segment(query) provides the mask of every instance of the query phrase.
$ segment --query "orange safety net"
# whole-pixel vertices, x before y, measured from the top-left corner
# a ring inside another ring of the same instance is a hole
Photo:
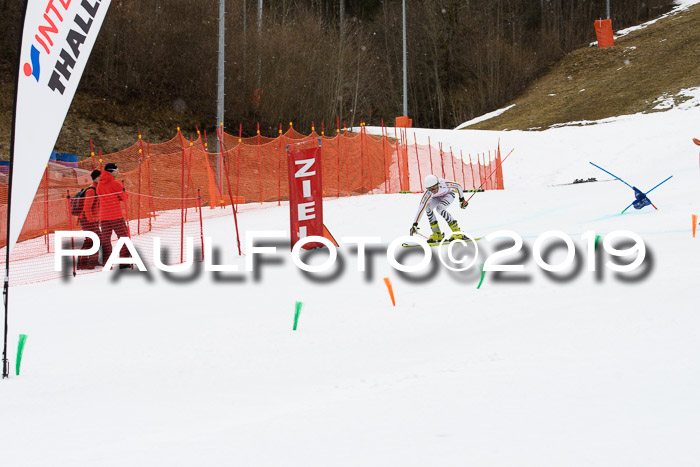
[[[306,137],[291,128],[276,139],[262,137],[240,138],[224,133],[222,146],[217,154],[212,154],[211,168],[217,172],[210,177],[209,193],[218,193],[220,197],[219,204],[230,204],[231,196],[239,204],[250,202],[284,201],[289,199],[287,176],[286,146],[290,143],[311,139],[321,139],[324,196],[333,197],[372,193],[391,193],[422,190],[422,178],[430,173],[459,182],[466,189],[503,189],[502,171],[498,170],[500,159],[500,152],[476,155],[473,163],[453,153],[452,148],[445,150],[409,142],[405,130],[393,139],[386,134],[379,136],[368,134],[362,126],[360,133],[340,132],[334,137],[319,135],[314,131]]]
[[[379,193],[415,192],[423,190],[422,179],[429,173],[456,181],[466,189],[503,189],[503,178],[500,169],[500,150],[485,154],[454,154],[452,149],[418,144],[415,140],[409,141],[404,128],[392,138],[385,132],[380,136],[368,134],[362,125],[360,132],[339,131],[332,137],[317,134],[313,129],[310,135],[299,134],[291,126],[285,134],[280,130],[277,139],[260,136],[243,138],[224,133],[218,149],[208,144],[206,133],[188,141],[180,132],[166,143],[152,144],[140,138],[128,148],[115,153],[88,157],[73,167],[49,163],[11,259],[12,284],[33,282],[67,275],[53,271],[53,233],[57,230],[80,230],[76,217],[70,216],[68,196],[91,184],[90,171],[113,161],[120,169],[118,179],[124,186],[129,198],[122,208],[131,236],[146,264],[153,264],[152,237],[161,236],[173,262],[183,261],[183,246],[187,237],[203,238],[201,217],[230,215],[231,211],[223,208],[233,200],[234,204],[274,202],[278,204],[289,199],[286,148],[289,143],[315,139],[321,140],[324,197],[335,197]],[[7,184],[0,178],[0,212],[7,212]],[[0,248],[4,248],[6,224],[0,223]],[[0,262],[4,262],[5,256],[0,250]]]

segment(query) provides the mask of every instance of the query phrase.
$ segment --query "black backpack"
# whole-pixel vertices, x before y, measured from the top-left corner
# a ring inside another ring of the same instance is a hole
[[[80,190],[74,197],[70,199],[70,212],[72,216],[81,216],[83,212],[85,195],[88,189],[92,189],[96,191],[95,186],[90,186]],[[93,203],[93,210],[95,207],[95,203]]]

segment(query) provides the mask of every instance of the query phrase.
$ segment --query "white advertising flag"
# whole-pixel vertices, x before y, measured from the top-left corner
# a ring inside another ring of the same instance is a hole
[[[60,131],[90,54],[110,4],[110,0],[28,0],[23,30],[15,112],[14,145],[12,160],[11,198],[8,244],[11,252],[18,238],[51,153]]]

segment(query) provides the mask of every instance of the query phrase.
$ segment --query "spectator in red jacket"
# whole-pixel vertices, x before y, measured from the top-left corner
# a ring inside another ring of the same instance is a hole
[[[101,225],[101,232],[100,239],[103,252],[103,261],[106,262],[112,252],[111,237],[112,239],[112,232],[116,233],[118,238],[128,236],[127,227],[122,212],[121,203],[127,201],[127,194],[123,189],[122,184],[116,180],[119,170],[115,163],[108,163],[105,166],[97,186],[97,193],[100,198],[99,214]],[[120,258],[129,258],[128,250],[125,245],[120,252]],[[122,264],[119,268],[130,268],[130,265]]]
[[[100,203],[97,194],[97,188],[99,180],[101,174],[100,170],[93,170],[91,176],[93,183],[85,192],[84,196],[82,213],[79,217],[79,223],[83,231],[90,231],[100,236],[101,234],[99,223],[99,207]],[[89,256],[80,256],[77,263],[77,269],[88,270],[93,269],[99,265],[99,252]],[[86,238],[81,249],[86,250],[92,248],[93,242],[91,238]]]

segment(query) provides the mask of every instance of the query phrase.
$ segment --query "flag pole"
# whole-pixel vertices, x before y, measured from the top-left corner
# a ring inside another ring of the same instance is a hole
[[[515,149],[511,149],[511,150],[501,161],[486,178],[485,180],[475,191],[467,200],[467,202],[472,199],[473,196],[486,184],[486,180],[489,180],[492,174],[496,171],[498,167],[502,165],[502,164],[514,150]]]
[[[8,199],[6,219],[7,223],[6,232],[6,241],[5,274],[3,286],[4,322],[3,360],[2,364],[3,368],[2,378],[5,379],[9,377],[9,361],[7,357],[8,315],[9,282],[10,262],[10,228],[11,224],[10,220],[12,195],[13,166],[15,142],[15,132],[17,101],[19,81],[19,73],[21,57],[21,52],[28,0],[25,0],[20,22],[21,26],[18,43],[17,51],[15,83],[13,107],[12,122],[10,145],[10,161],[8,177]]]

